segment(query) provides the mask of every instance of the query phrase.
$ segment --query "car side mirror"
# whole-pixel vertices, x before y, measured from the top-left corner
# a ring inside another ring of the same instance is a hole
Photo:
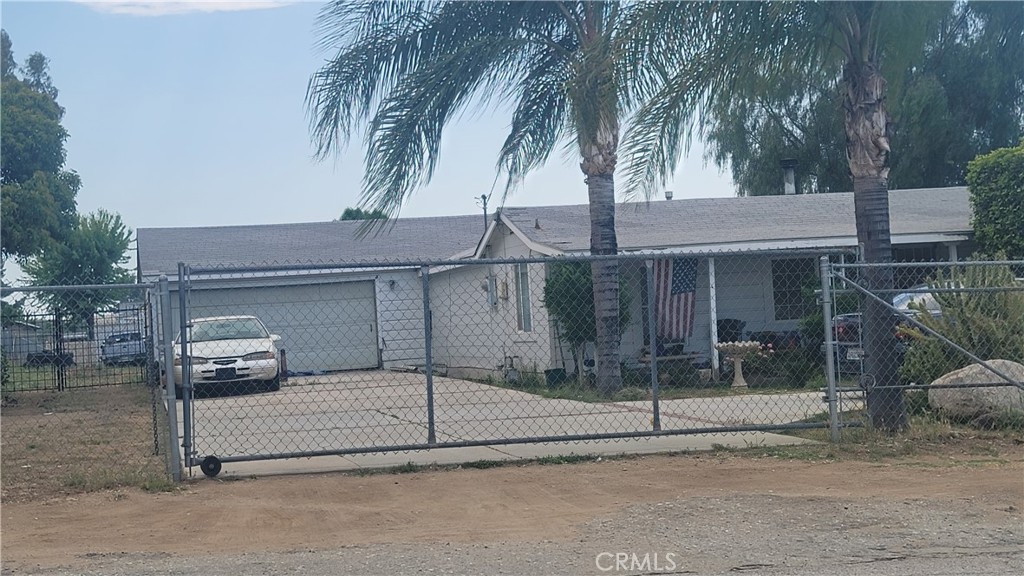
[[[270,337],[273,342],[280,342],[282,339],[281,335],[275,334],[271,334]]]

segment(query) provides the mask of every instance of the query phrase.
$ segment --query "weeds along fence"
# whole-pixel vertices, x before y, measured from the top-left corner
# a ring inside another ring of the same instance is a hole
[[[67,491],[125,485],[159,487],[180,476],[179,456],[161,380],[160,344],[153,328],[162,320],[157,284],[117,285],[67,285],[43,287],[3,287],[2,340],[0,344],[3,433],[2,473],[4,498],[13,500],[43,497]]]

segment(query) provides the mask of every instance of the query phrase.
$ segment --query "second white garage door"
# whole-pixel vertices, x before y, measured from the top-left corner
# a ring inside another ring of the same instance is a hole
[[[310,372],[375,368],[379,364],[374,282],[369,281],[330,284],[206,290],[193,289],[190,294],[190,317],[225,315],[255,315],[263,321],[271,332],[283,336],[281,346],[286,350],[288,369],[294,372]]]

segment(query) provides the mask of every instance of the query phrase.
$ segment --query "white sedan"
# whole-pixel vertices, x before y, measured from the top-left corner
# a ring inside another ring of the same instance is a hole
[[[193,390],[198,390],[215,385],[261,384],[270,391],[280,390],[280,352],[278,346],[281,337],[270,333],[262,322],[254,316],[222,316],[218,317],[196,318],[191,321],[188,342]],[[176,387],[180,393],[183,360],[180,355],[181,333],[176,340],[174,366]]]

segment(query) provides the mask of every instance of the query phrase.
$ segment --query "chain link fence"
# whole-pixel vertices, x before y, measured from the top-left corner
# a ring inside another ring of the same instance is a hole
[[[822,309],[815,291],[820,287],[816,254],[781,252],[737,255],[664,255],[564,258],[529,258],[390,263],[273,265],[245,267],[182,267],[175,298],[175,335],[182,324],[191,326],[176,342],[175,379],[185,388],[182,407],[186,465],[207,461],[213,474],[222,462],[274,458],[532,442],[609,440],[657,435],[823,428],[828,427]]]
[[[161,380],[154,329],[160,315],[154,285],[89,286],[73,284],[47,287],[4,287],[2,337],[0,344],[3,439],[2,469],[4,498],[13,500],[49,497],[63,492],[129,485],[159,488],[181,473],[175,471],[177,450],[171,431]]]
[[[890,290],[871,289],[866,266],[841,253],[765,252],[753,253],[497,259],[424,262],[315,263],[237,267],[180,267],[178,279],[141,285],[4,288],[3,356],[4,496],[31,497],[32,486],[51,484],[53,490],[126,482],[149,483],[180,477],[179,457],[215,476],[221,462],[516,443],[605,441],[666,435],[830,429],[835,440],[843,427],[905,425],[907,418],[928,409],[974,422],[1006,419],[1021,402],[1022,374],[1009,362],[1024,363],[1024,262],[910,263],[887,266],[894,280]]]
[[[910,416],[930,411],[950,419],[984,427],[1002,426],[1024,414],[1024,333],[1024,261],[967,261],[963,262],[911,262],[884,266],[849,263],[825,264],[825,290],[831,292],[829,302],[831,329],[826,335],[834,369],[830,381],[835,385],[838,401],[838,417],[849,422],[861,422],[889,430],[906,428]],[[894,287],[885,290],[877,287],[882,281]]]

